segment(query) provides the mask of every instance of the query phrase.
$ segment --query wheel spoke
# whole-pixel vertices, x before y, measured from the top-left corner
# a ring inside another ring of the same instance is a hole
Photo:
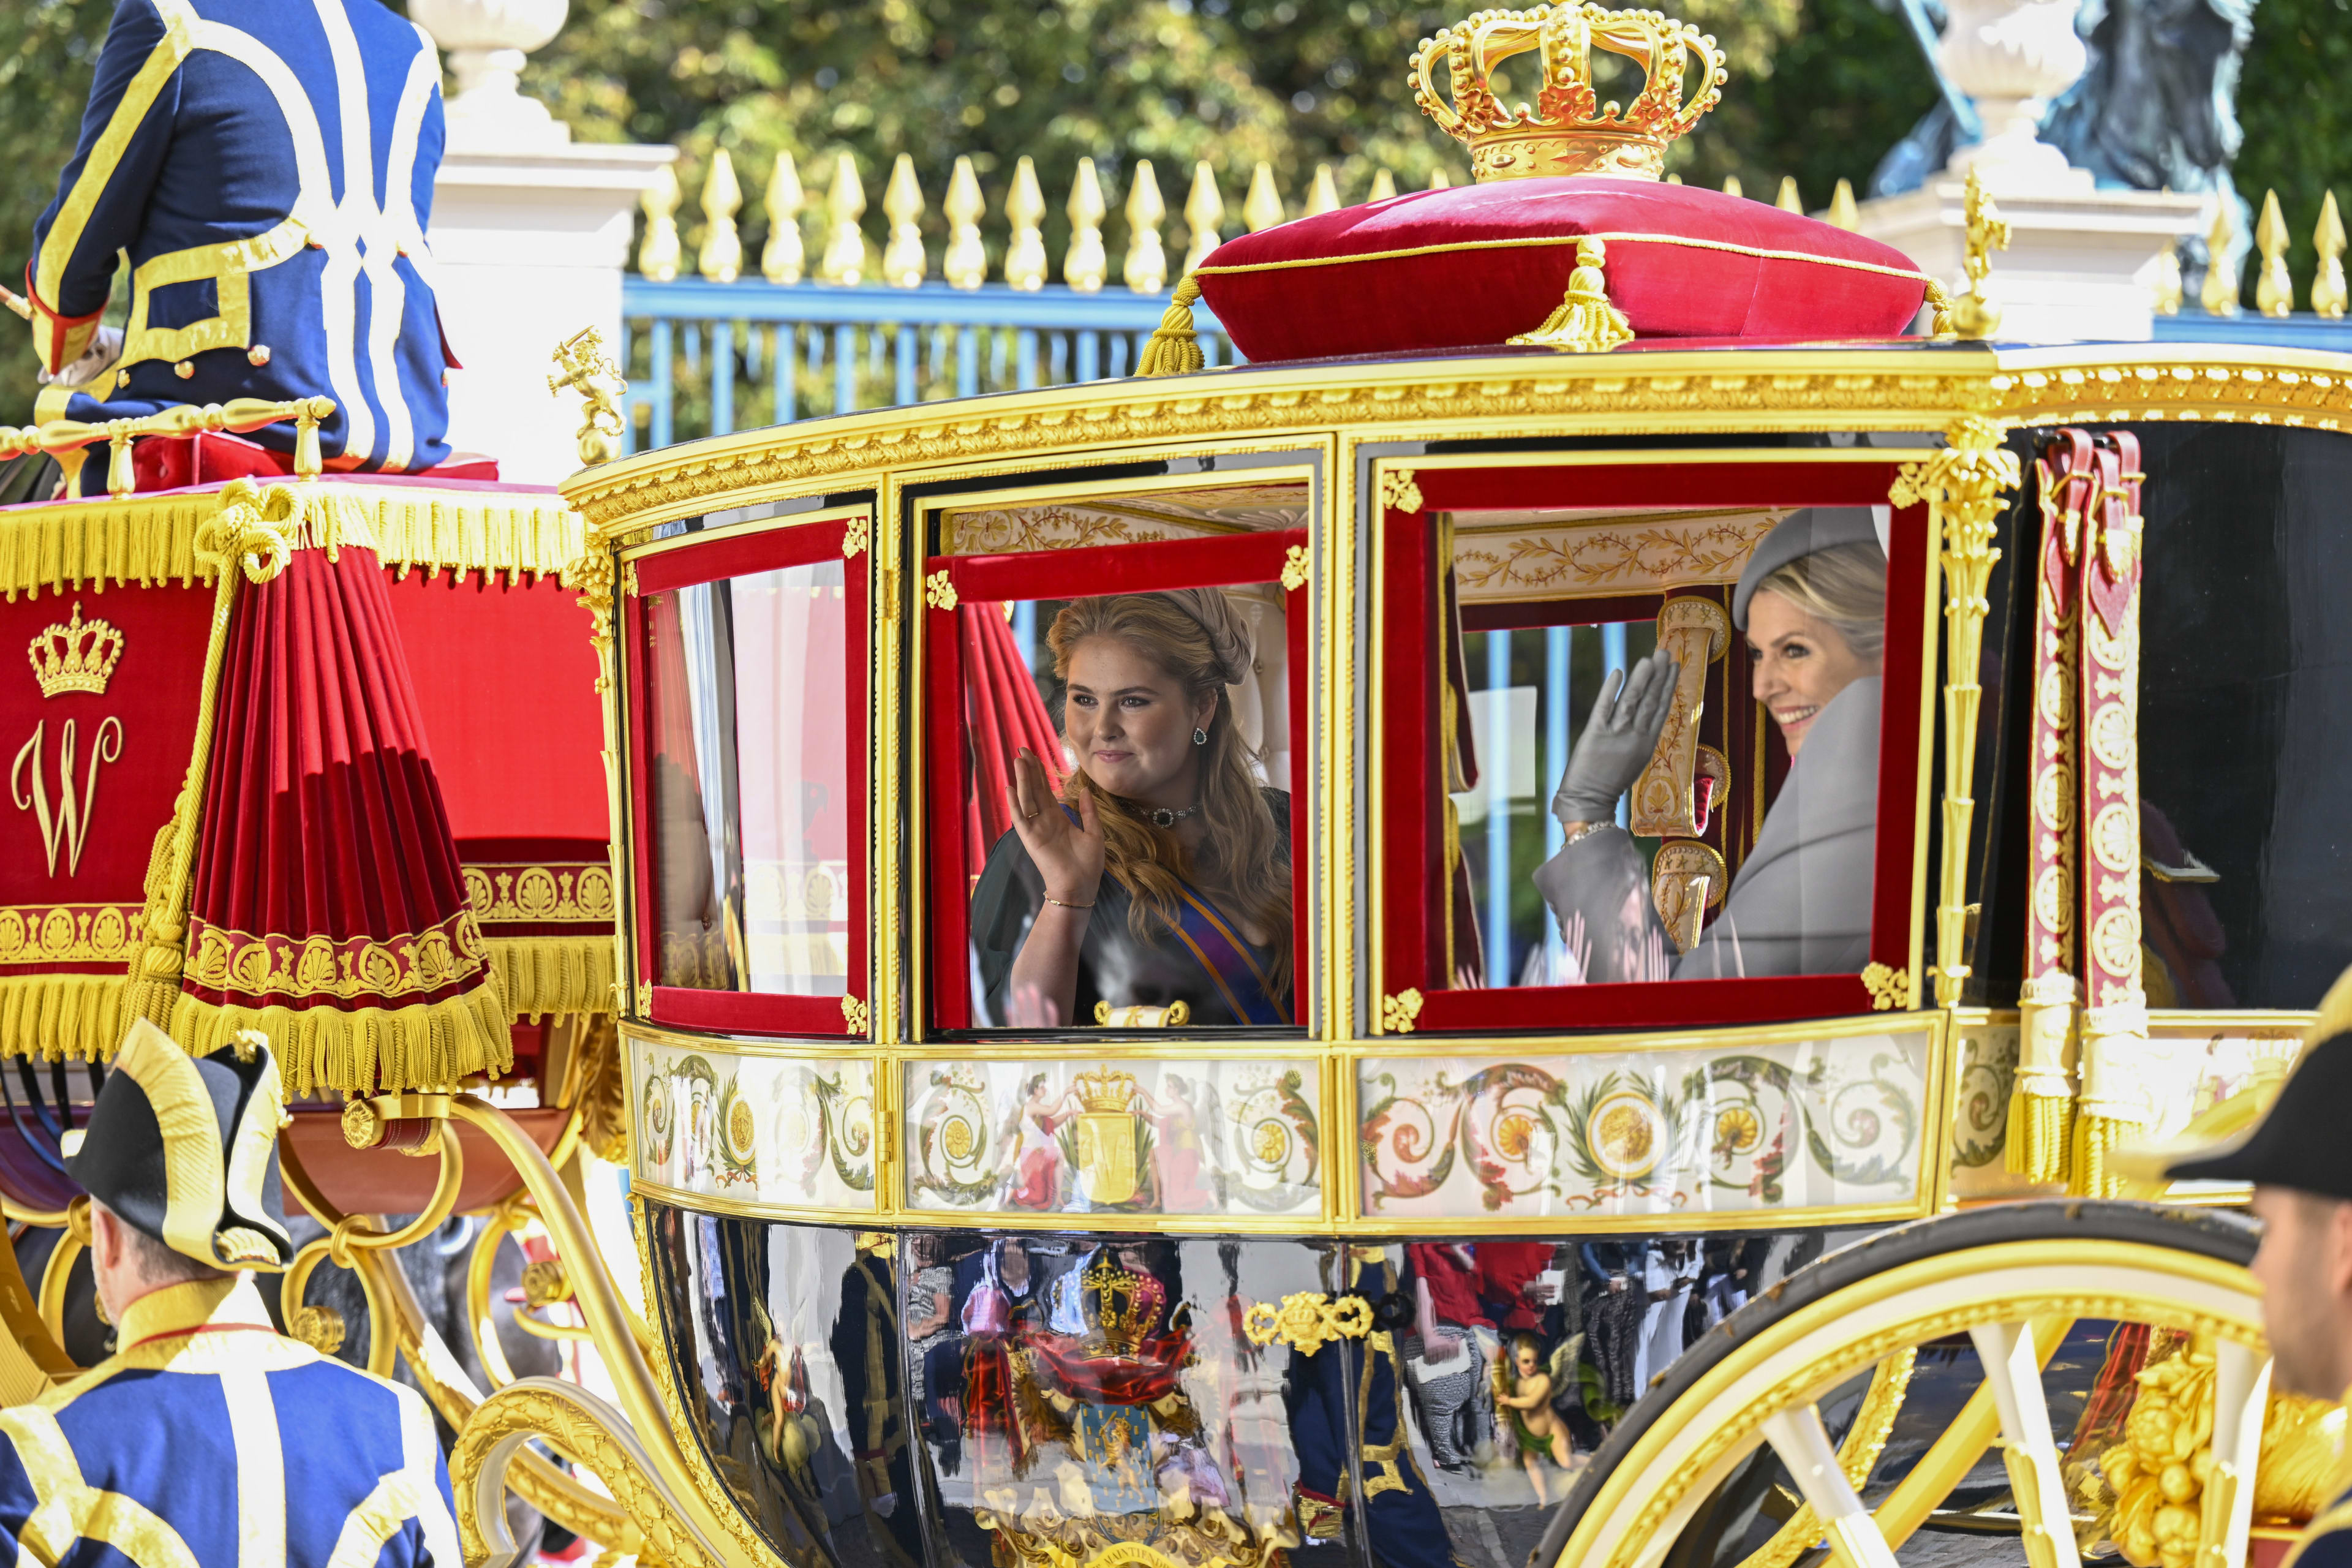
[[[2033,1338],[2023,1322],[1996,1322],[1969,1328],[1999,1414],[2004,1443],[2004,1460],[2021,1527],[2022,1541],[2030,1568],[2080,1568],[2080,1558],[2057,1446],[2053,1432]]]
[[[1764,1435],[1820,1520],[1839,1568],[1896,1568],[1895,1556],[1847,1479],[1815,1404],[1771,1415],[1763,1425]]]
[[[2259,1457],[2273,1368],[2271,1362],[2245,1345],[2225,1340],[2216,1346],[2213,1428],[2210,1451],[2214,1461],[2201,1500],[2199,1563],[2246,1562],[2253,1499],[2252,1480]]]

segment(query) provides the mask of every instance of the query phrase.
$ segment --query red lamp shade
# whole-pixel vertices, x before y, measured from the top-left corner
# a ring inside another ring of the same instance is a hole
[[[1882,243],[1769,205],[1695,187],[1595,176],[1527,179],[1418,193],[1294,221],[1225,242],[1196,271],[1204,300],[1237,348],[1253,362],[1496,345],[1540,328],[1563,301],[1580,237],[1605,241],[1607,300],[1625,316],[1636,338],[1853,339],[1900,335],[1919,311],[1929,280],[1905,255]]]

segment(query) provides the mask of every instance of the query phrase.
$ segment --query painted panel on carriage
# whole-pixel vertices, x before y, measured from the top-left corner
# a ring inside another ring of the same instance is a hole
[[[1312,1062],[1283,1060],[1003,1061],[919,1060],[905,1064],[907,1207],[966,1213],[1286,1215],[1319,1218],[1323,1212],[1323,1112],[1318,1068]]]
[[[1735,1047],[1720,1042],[1689,1049],[1476,1058],[1454,1057],[1366,1058],[1358,1064],[1364,1214],[1370,1218],[1562,1217],[1723,1213],[1902,1205],[1919,1194],[1923,1150],[1938,1144],[1922,1131],[1930,1100],[1933,1034],[1926,1030]]]
[[[646,595],[644,615],[651,654],[648,700],[659,958],[656,983],[666,986],[825,997],[846,994],[850,936],[848,717],[842,701],[847,630],[845,565],[835,561],[789,566]]]
[[[805,1208],[865,1209],[876,1205],[875,1067],[859,1058],[796,1059],[738,1056],[631,1038],[631,1083],[636,1099],[634,1177],[663,1190],[732,1202]]]

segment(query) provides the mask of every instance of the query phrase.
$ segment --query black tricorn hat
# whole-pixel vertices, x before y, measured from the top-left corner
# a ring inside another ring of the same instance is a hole
[[[79,1149],[68,1161],[68,1173],[93,1196],[134,1227],[186,1257],[219,1268],[283,1271],[296,1250],[285,1226],[276,1140],[286,1112],[280,1075],[262,1036],[250,1032],[207,1057],[191,1057],[151,1021],[135,1022],[92,1109]]]
[[[2114,1162],[2125,1173],[2176,1181],[2219,1181],[2277,1186],[2352,1201],[2352,1142],[2343,1135],[2347,1111],[2352,1111],[2352,970],[2347,970],[2324,997],[2296,1063],[2261,1119],[2232,1137],[2197,1144],[2153,1144],[2119,1151]]]

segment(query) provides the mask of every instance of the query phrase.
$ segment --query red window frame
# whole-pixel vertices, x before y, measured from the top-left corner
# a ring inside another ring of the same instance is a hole
[[[1436,517],[1441,512],[1562,507],[1886,506],[1895,462],[1680,463],[1664,452],[1653,460],[1587,466],[1510,465],[1503,455],[1491,467],[1415,470],[1421,510],[1382,506],[1379,533],[1383,574],[1381,689],[1384,863],[1381,990],[1423,993],[1417,1029],[1454,1031],[1684,1026],[1850,1016],[1873,1010],[1874,998],[1857,974],[1454,990],[1442,971],[1440,900],[1446,892],[1441,793],[1436,781],[1440,679]],[[1889,574],[1871,962],[1908,970],[1926,890],[1915,882],[1918,849],[1925,603],[1931,547],[1924,505],[1895,510]]]
[[[627,664],[628,758],[635,893],[631,904],[639,975],[658,975],[659,931],[651,803],[650,662],[641,596],[782,568],[841,559],[851,525],[870,531],[870,511],[718,538],[634,558],[635,588],[624,598],[624,639]],[[863,1001],[870,989],[868,885],[871,868],[869,809],[870,687],[870,595],[866,553],[862,550],[845,563],[845,615],[848,645],[844,650],[850,858],[848,998]],[[649,1018],[658,1024],[744,1034],[814,1035],[864,1037],[868,1030],[852,1027],[842,998],[653,985],[647,987]]]
[[[943,574],[960,603],[1050,599],[1281,581],[1291,548],[1307,545],[1307,531],[1294,530],[1173,542],[978,556],[937,556],[925,562],[925,574],[934,582]],[[947,622],[929,620],[924,638],[926,696],[925,805],[931,909],[924,924],[931,939],[927,962],[932,1026],[940,1029],[970,1029],[969,891],[965,886],[961,768],[963,716],[961,637],[939,631]],[[1307,674],[1308,597],[1303,583],[1284,595],[1294,765],[1290,826],[1294,872],[1295,1017],[1302,1017],[1309,963],[1307,882],[1307,807],[1299,773],[1309,766]],[[927,617],[961,613],[926,608]]]

